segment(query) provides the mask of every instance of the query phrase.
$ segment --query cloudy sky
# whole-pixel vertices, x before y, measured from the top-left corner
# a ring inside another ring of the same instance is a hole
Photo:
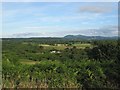
[[[4,2],[2,5],[2,18],[3,32],[2,37],[61,37],[69,34],[76,35],[81,34],[79,35],[84,35],[91,36],[89,35],[104,36],[116,36],[118,32],[117,24],[118,16],[118,3],[108,2],[83,2],[85,3],[79,2],[75,3],[71,2],[56,2],[58,3],[50,2],[25,2]]]

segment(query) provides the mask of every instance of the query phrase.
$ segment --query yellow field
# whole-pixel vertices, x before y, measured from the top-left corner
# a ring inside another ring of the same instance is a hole
[[[76,48],[84,49],[84,48],[88,47],[92,47],[92,45],[90,44],[83,44],[77,43],[75,44],[74,44],[70,46],[64,45],[65,44],[60,44],[53,46],[54,45],[41,44],[38,46],[42,46],[46,49],[52,49],[63,50],[68,47],[69,48],[73,48],[71,47],[76,46]]]
[[[51,49],[64,50],[66,48],[68,47],[63,44],[55,45],[56,46],[44,44],[41,44],[38,46],[42,46],[46,49]]]
[[[77,43],[79,44],[73,44],[73,46],[77,46],[75,47],[83,49],[87,47],[92,47],[92,45],[90,44],[81,44]]]

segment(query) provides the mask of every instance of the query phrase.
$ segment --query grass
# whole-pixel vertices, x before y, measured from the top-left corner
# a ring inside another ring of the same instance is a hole
[[[40,62],[38,61],[34,61],[25,59],[21,59],[20,62],[22,64],[27,64],[32,65]]]

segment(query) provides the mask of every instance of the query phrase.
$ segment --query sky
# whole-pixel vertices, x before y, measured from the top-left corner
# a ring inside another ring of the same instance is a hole
[[[116,2],[6,2],[2,3],[2,37],[6,37],[8,38],[12,37],[16,38],[25,37],[62,37],[66,35],[77,35],[96,36],[117,36],[118,34],[118,3]]]

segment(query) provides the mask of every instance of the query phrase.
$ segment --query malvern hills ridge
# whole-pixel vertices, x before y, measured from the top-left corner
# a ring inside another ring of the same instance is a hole
[[[98,40],[111,39],[118,39],[118,37],[116,36],[109,37],[101,36],[91,36],[79,35],[67,35],[63,38],[70,39],[76,39],[89,40]]]

